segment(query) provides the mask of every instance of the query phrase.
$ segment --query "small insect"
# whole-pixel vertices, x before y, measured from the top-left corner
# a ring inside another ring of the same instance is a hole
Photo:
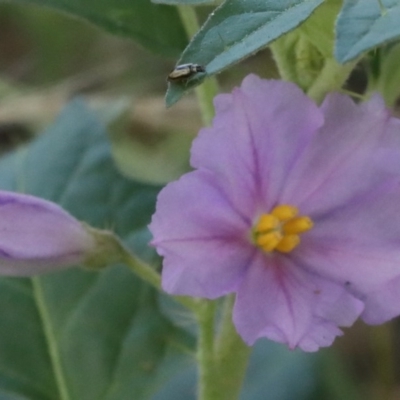
[[[168,76],[167,80],[171,82],[174,82],[185,81],[191,77],[198,73],[205,72],[205,68],[202,66],[197,64],[189,63],[187,64],[182,64],[177,66]]]

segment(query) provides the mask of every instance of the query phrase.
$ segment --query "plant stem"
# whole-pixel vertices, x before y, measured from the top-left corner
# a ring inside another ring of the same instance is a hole
[[[161,292],[161,278],[158,272],[156,271],[149,265],[135,257],[127,250],[126,250],[122,260],[135,274],[155,288]],[[197,300],[193,298],[184,296],[173,296],[174,299],[181,304],[194,312],[198,310],[199,306]]]
[[[184,27],[186,33],[189,40],[196,34],[199,29],[199,25],[196,13],[193,7],[185,5],[179,5],[181,6],[177,6],[177,9],[182,23]]]
[[[310,87],[307,92],[308,96],[315,100],[318,103],[320,103],[328,92],[334,90],[339,90],[345,82],[358,61],[358,59],[354,61],[344,64],[339,64],[335,59],[331,58],[325,60],[325,64],[317,78]]]
[[[214,348],[214,324],[216,307],[216,303],[212,301],[203,300],[197,312],[197,316],[199,327],[199,333],[197,354],[197,358],[199,371],[198,400],[219,400],[218,381],[215,369]]]
[[[222,389],[220,398],[224,400],[234,400],[239,398],[248,363],[249,356],[251,352],[251,348],[246,345],[237,333],[232,320],[232,310],[234,302],[234,296],[232,295],[225,298],[219,335],[218,335],[215,347],[216,349],[216,364],[220,373],[218,374],[219,384]]]
[[[60,351],[52,319],[46,301],[41,281],[41,278],[36,276],[32,278],[33,295],[43,327],[44,334],[48,348],[49,355],[55,378],[57,388],[59,392],[59,400],[71,400],[66,380],[65,373],[63,369]]]
[[[285,35],[272,43],[271,43],[269,47],[271,51],[277,68],[281,79],[299,84],[297,74],[296,65],[297,61],[294,55],[298,40],[297,36],[293,34],[288,34],[290,35]]]
[[[210,76],[200,85],[195,88],[196,95],[198,100],[203,122],[206,126],[210,124],[214,115],[213,99],[218,92],[218,85],[215,76]],[[198,21],[195,10],[192,6],[177,6],[179,14],[189,40],[196,34],[200,27]]]
[[[237,333],[232,322],[232,309],[234,298],[233,296],[225,297],[219,333],[215,340],[215,328],[214,324],[216,303],[204,300],[201,308],[198,309],[197,315],[199,326],[198,356],[199,370],[199,400],[238,400],[247,367],[250,350],[244,343]]]
[[[127,251],[124,258],[124,262],[135,274],[155,288],[159,290],[161,289],[161,278],[158,272],[154,270],[151,266],[147,264],[135,257]]]
[[[196,87],[195,90],[201,112],[203,124],[207,126],[211,125],[211,123],[215,113],[213,103],[213,98],[217,95],[218,91],[217,83],[215,77],[210,77],[204,81],[201,85]]]

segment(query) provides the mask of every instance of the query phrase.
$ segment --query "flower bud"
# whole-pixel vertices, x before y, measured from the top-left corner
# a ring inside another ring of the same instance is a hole
[[[91,233],[77,220],[59,206],[51,202],[29,195],[0,191],[0,274],[14,276],[28,276],[50,271],[57,270],[82,263],[96,251],[96,241]]]

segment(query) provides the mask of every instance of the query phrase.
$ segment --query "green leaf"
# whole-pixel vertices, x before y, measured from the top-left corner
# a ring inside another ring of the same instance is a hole
[[[11,400],[23,399],[36,400],[115,400],[150,399],[170,376],[190,362],[177,348],[176,344],[192,346],[191,336],[174,327],[159,310],[157,293],[137,278],[125,266],[115,266],[97,274],[80,269],[71,269],[30,279],[0,278],[0,397]],[[99,227],[111,227],[139,250],[150,238],[146,228],[152,214],[159,187],[141,184],[122,177],[114,166],[104,129],[93,113],[80,101],[70,104],[52,127],[24,151],[10,155],[0,161],[0,185],[2,189],[24,191],[58,202],[77,217]],[[154,253],[145,249],[141,256],[154,257]]]
[[[201,83],[206,76],[215,74],[249,56],[261,49],[285,33],[293,29],[310,16],[313,12],[324,0],[227,0],[212,13],[197,35],[192,40],[184,51],[178,64],[191,63],[200,64],[206,68],[206,74],[201,74],[181,83],[170,83],[166,98],[167,107],[178,101],[185,91]]]
[[[381,10],[379,0],[365,0],[361,1],[345,0],[344,6],[339,15],[336,26],[336,42],[335,55],[338,61],[342,63],[352,60],[364,52],[369,50],[374,47],[394,39],[400,35],[400,0],[381,0],[383,7]]]
[[[170,56],[176,56],[180,53],[187,43],[185,31],[182,25],[176,9],[168,6],[153,4],[148,0],[136,0],[132,1],[120,0],[9,0],[9,3],[21,3],[32,4],[49,7],[59,11],[65,12],[77,17],[82,18],[114,34],[130,37],[136,40],[145,47],[155,52]]]

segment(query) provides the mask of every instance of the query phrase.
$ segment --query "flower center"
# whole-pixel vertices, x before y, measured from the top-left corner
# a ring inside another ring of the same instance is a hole
[[[313,222],[308,216],[298,216],[299,211],[296,207],[282,204],[275,207],[270,214],[262,214],[253,228],[252,233],[254,243],[263,250],[267,252],[272,252],[275,250],[284,253],[288,253],[295,249],[300,243],[300,234],[309,231],[313,226]]]

